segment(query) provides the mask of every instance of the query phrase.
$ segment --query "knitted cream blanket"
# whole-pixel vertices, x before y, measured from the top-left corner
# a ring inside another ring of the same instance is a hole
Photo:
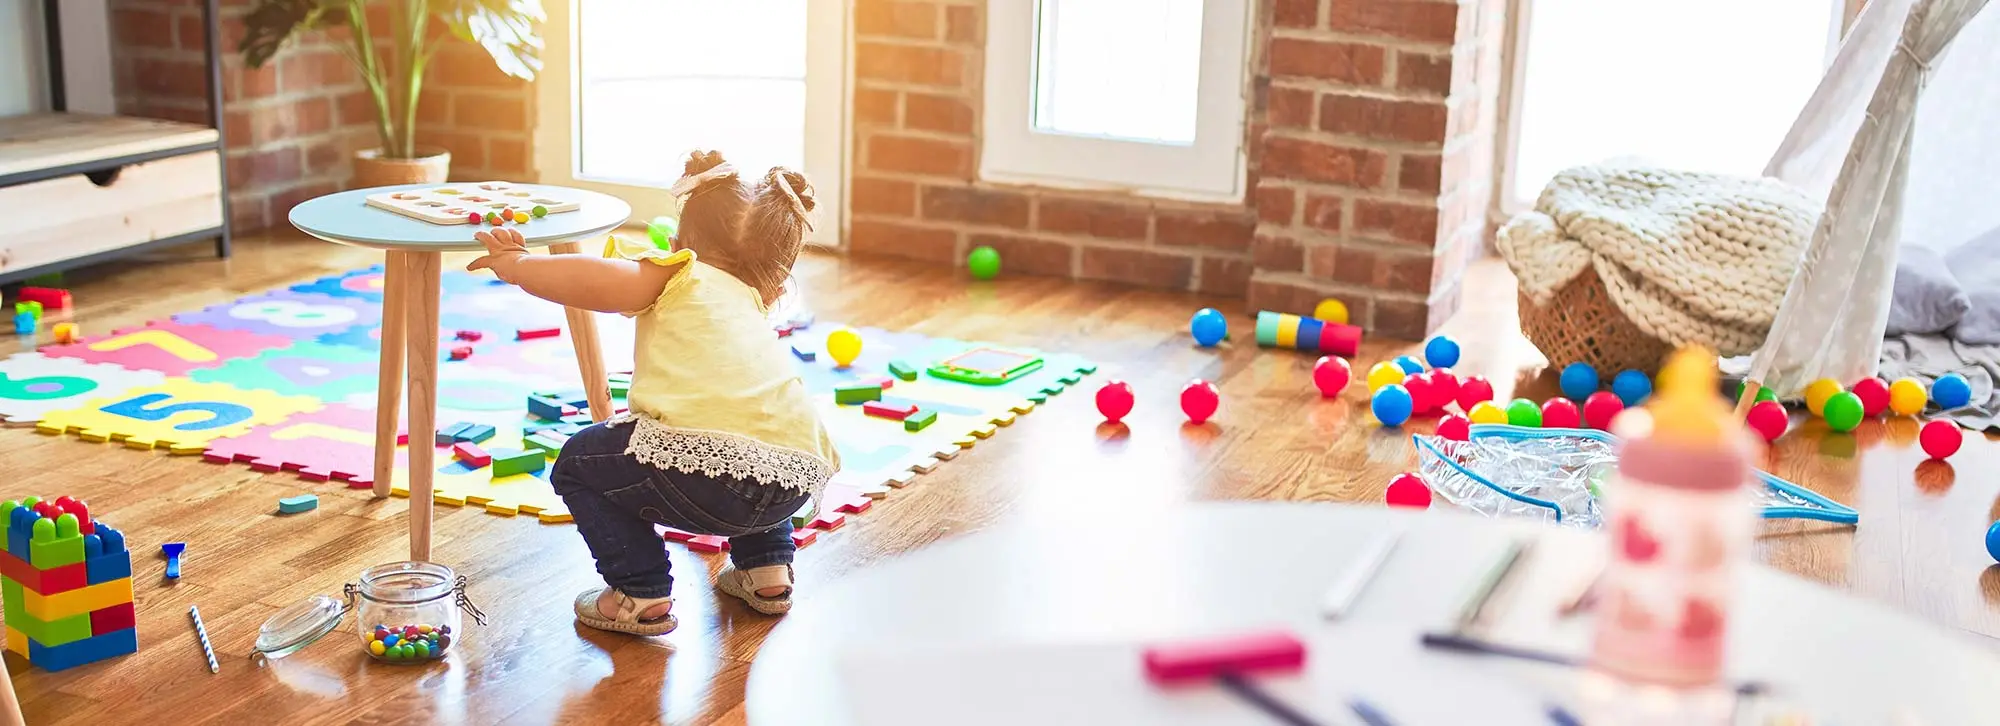
[[[1550,303],[1556,292],[1587,269],[1595,269],[1617,307],[1645,333],[1672,345],[1701,344],[1728,356],[1750,353],[1762,345],[1819,216],[1820,205],[1781,181],[1669,170],[1626,164],[1575,167],[1557,174],[1539,197],[1533,210],[1516,215],[1498,234],[1497,247],[1518,278],[1521,292],[1539,307]]]

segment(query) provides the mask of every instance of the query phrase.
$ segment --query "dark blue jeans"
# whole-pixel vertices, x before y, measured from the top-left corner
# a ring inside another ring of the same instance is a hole
[[[625,453],[634,428],[632,424],[609,427],[597,423],[580,431],[566,442],[549,475],[555,492],[563,498],[606,583],[634,598],[669,597],[673,586],[664,540],[653,528],[657,524],[696,533],[729,537],[731,562],[740,569],[792,563],[796,551],[790,518],[806,502],[808,494],[734,477],[714,477],[667,470],[644,463]]]

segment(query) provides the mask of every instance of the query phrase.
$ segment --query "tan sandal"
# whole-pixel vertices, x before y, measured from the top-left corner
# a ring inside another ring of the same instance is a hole
[[[739,570],[732,565],[726,565],[717,576],[716,585],[721,592],[742,599],[753,609],[764,614],[775,615],[787,613],[792,607],[792,565],[775,565]],[[776,597],[765,597],[758,594],[758,590],[773,587],[785,587],[784,593]]]
[[[673,598],[633,598],[620,591],[616,598],[618,609],[617,615],[610,619],[603,617],[597,606],[597,601],[606,588],[595,588],[579,594],[574,602],[574,613],[578,622],[595,629],[644,636],[665,635],[677,627],[677,619],[671,612],[663,617],[649,620],[638,618],[641,613],[661,603],[671,604]]]

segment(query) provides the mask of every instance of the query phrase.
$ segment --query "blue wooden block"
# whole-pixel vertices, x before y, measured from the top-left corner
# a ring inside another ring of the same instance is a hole
[[[122,551],[105,554],[86,560],[87,576],[88,584],[93,585],[129,577],[132,575],[130,551]]]
[[[594,421],[589,413],[578,413],[562,417],[560,421],[564,427],[575,427],[575,430],[579,430],[583,427],[591,425]],[[573,430],[565,435],[573,435]],[[558,431],[565,430],[559,426]]]
[[[128,628],[57,646],[43,646],[30,638],[28,644],[29,651],[28,658],[31,663],[48,671],[59,671],[122,655],[134,653],[137,649],[136,629]]]
[[[545,421],[543,422],[528,424],[523,427],[523,436],[530,436],[543,431],[557,428],[558,424]]]
[[[575,435],[591,423],[587,421],[581,424],[567,422],[561,423],[554,427],[553,432],[564,437],[569,437]]]
[[[318,496],[311,494],[303,494],[297,496],[278,499],[278,509],[280,513],[298,513],[316,509],[319,504]]]
[[[799,360],[807,362],[812,362],[816,360],[816,352],[799,345],[792,345],[791,349],[793,353]]]
[[[556,420],[562,418],[564,404],[560,396],[549,394],[532,394],[527,397],[527,407],[530,414],[538,418],[549,420]]]
[[[455,443],[459,434],[474,424],[459,422],[437,431],[435,437],[435,443],[441,446]]]
[[[581,410],[588,408],[588,399],[585,394],[578,392],[567,397],[563,402],[567,405]]]
[[[494,426],[479,424],[465,424],[463,428],[453,435],[453,441],[447,443],[467,442],[482,443],[492,438],[497,434]]]

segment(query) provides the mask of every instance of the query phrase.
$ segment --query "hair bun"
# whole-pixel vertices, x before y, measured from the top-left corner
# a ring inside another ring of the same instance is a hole
[[[696,150],[691,152],[684,164],[683,176],[694,176],[726,163],[721,152],[712,150]]]
[[[801,172],[782,167],[775,167],[767,174],[766,184],[771,186],[784,185],[798,199],[803,210],[809,213],[816,209],[816,190]]]

